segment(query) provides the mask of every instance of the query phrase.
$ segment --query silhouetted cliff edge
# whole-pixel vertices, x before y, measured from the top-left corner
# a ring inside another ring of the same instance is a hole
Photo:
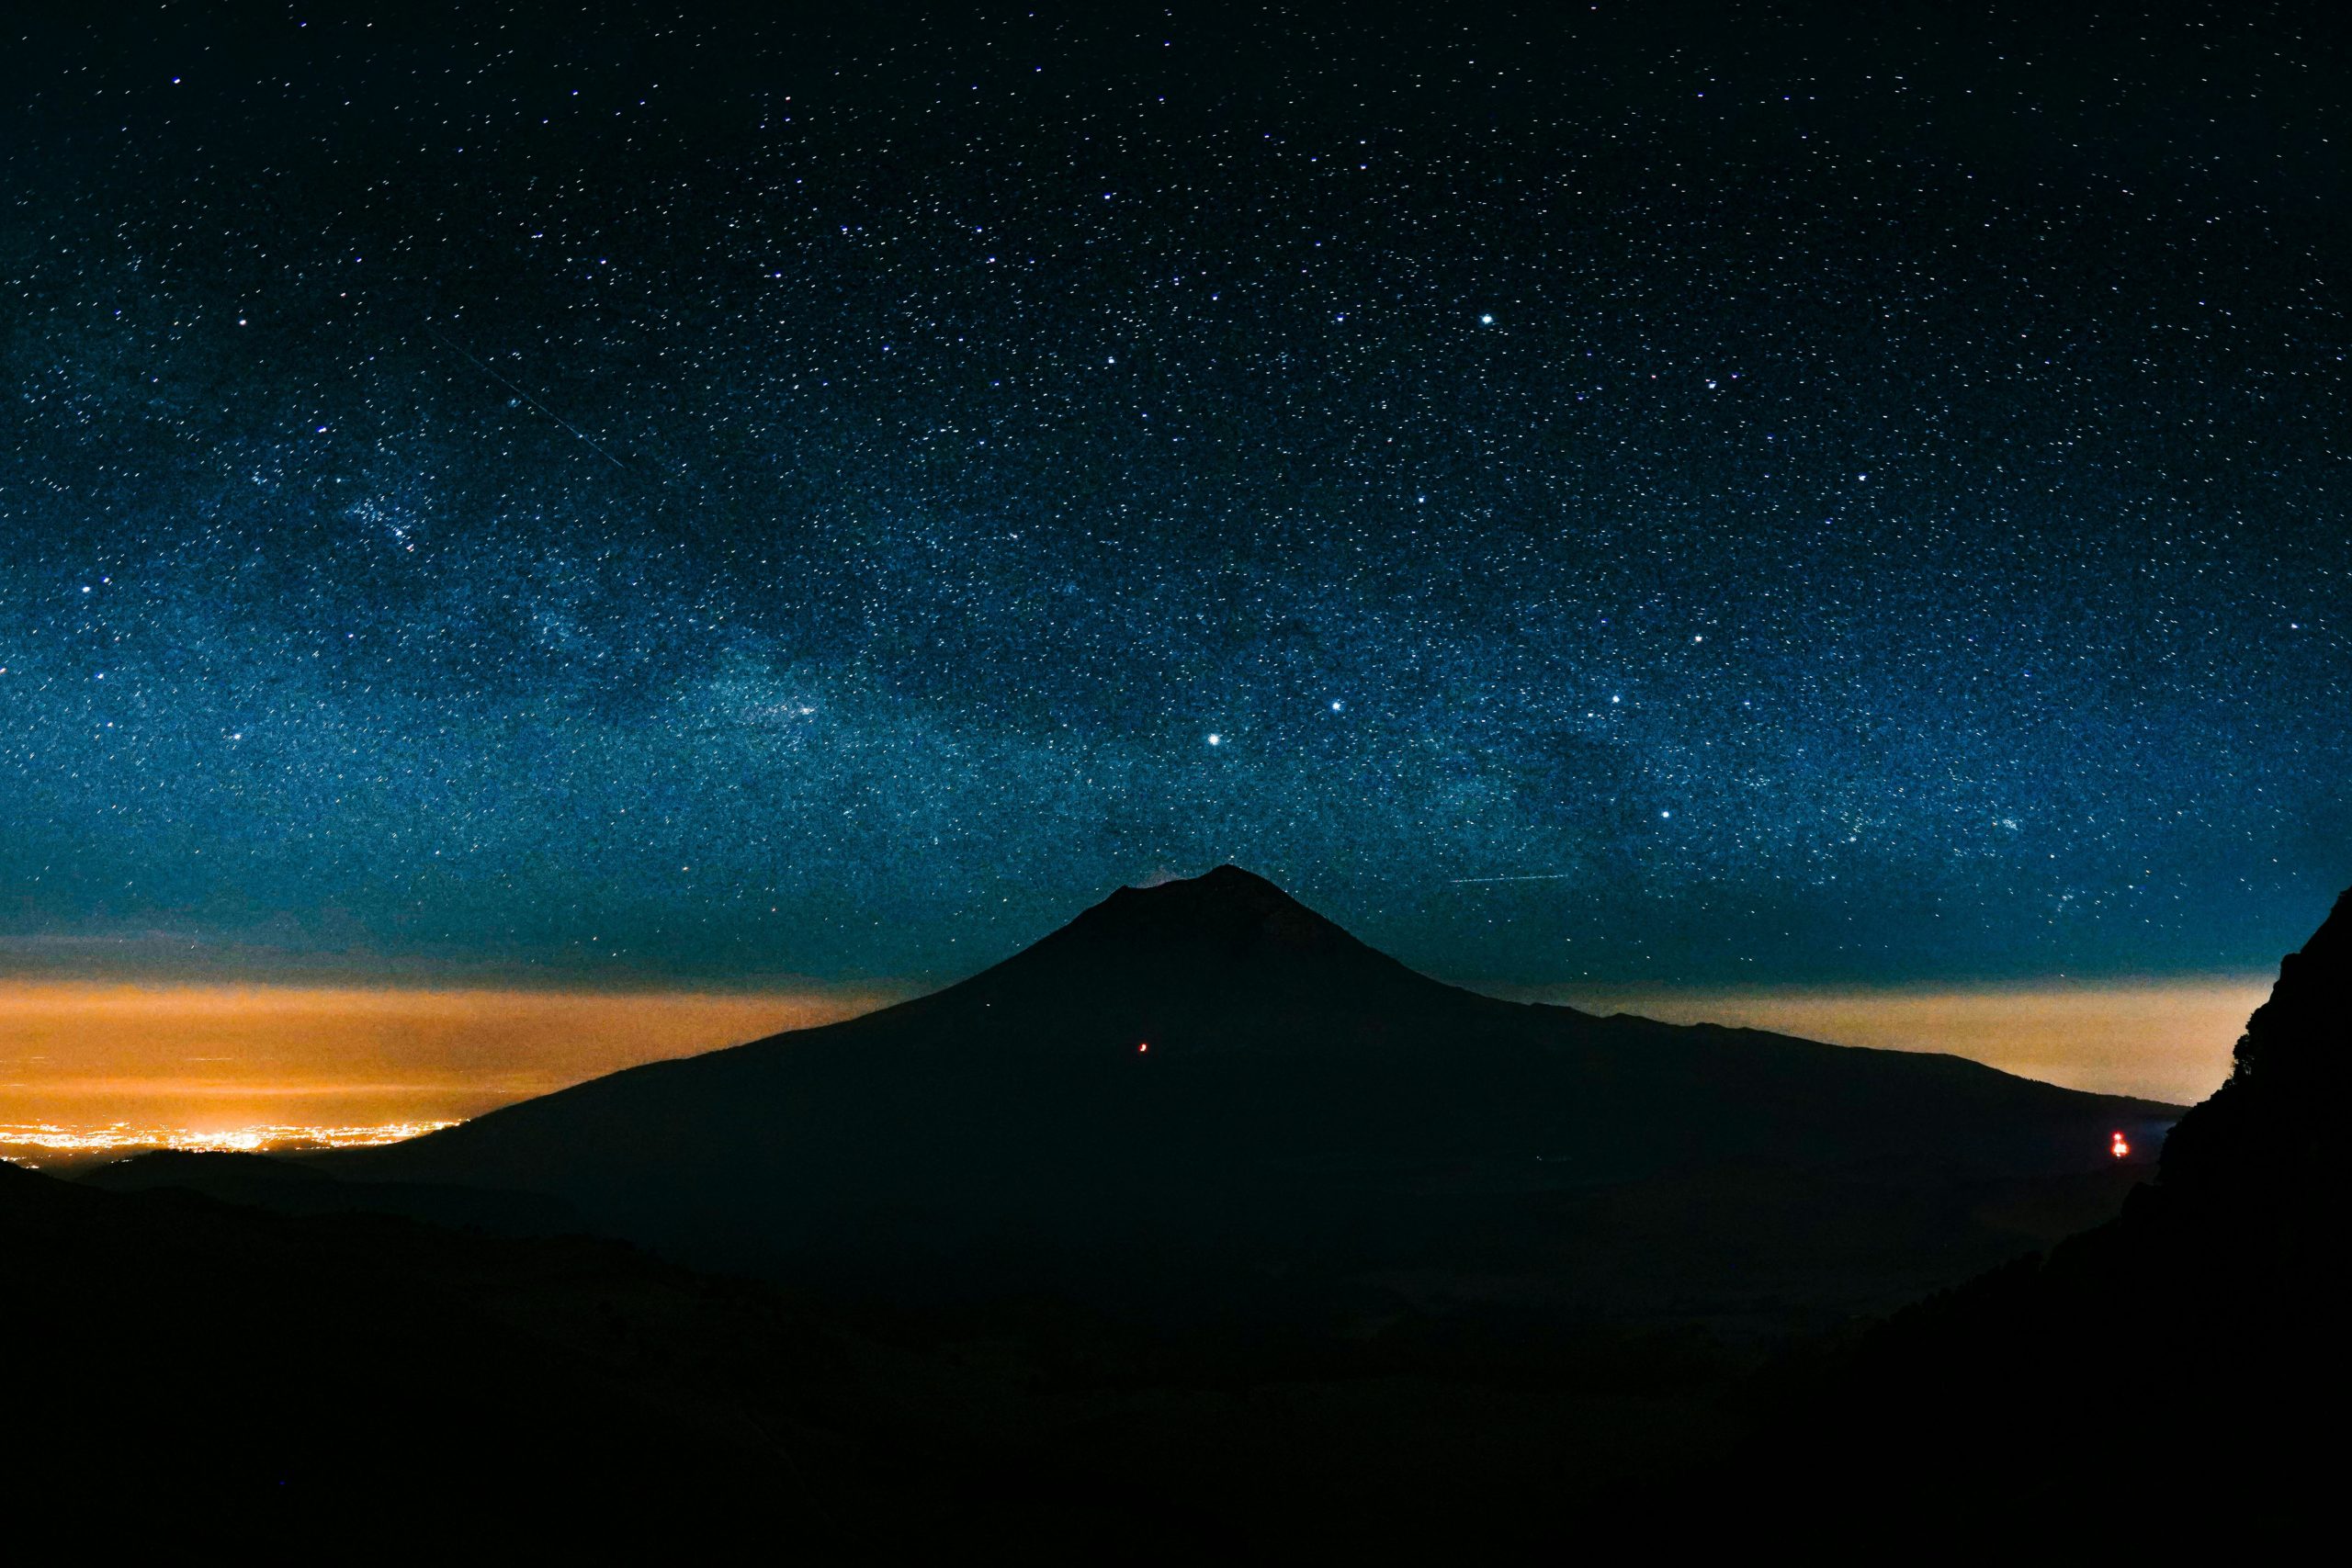
[[[2226,1247],[2284,1284],[2301,1285],[2342,1235],[2343,1213],[2339,1180],[2326,1156],[2327,1125],[2342,1105],[2352,1038],[2352,890],[2347,890],[2303,949],[2285,958],[2270,998],[2253,1015],[2233,1053],[2233,1075],[2216,1093],[2187,1113],[2166,1140],[2153,1202],[2142,1202],[2135,1224]]]
[[[1797,1514],[1823,1530],[1871,1537],[1932,1520],[1946,1538],[2131,1547],[2151,1529],[2211,1545],[2286,1544],[2334,1495],[2334,1443],[2324,1438],[2344,1386],[2343,1187],[2326,1145],[2330,1122],[2339,1113],[2352,1026],[2352,892],[2346,893],[2306,946],[2285,959],[2270,998],[2251,1016],[2226,1084],[2176,1124],[2154,1182],[2133,1190],[2119,1219],[1898,1314],[1847,1353],[1792,1380],[1736,1480],[1761,1519]],[[1833,1481],[1841,1502],[1824,1507],[1823,1481]]]

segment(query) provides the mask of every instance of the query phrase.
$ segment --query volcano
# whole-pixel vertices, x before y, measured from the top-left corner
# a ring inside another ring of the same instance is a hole
[[[1632,1314],[1865,1310],[1963,1277],[2046,1236],[2104,1217],[2143,1169],[2109,1153],[2115,1131],[2153,1153],[2177,1109],[2027,1081],[1957,1057],[1839,1047],[1747,1030],[1679,1026],[1495,999],[1416,974],[1252,874],[1226,865],[1194,879],[1120,890],[1015,956],[949,988],[861,1018],[615,1074],[404,1145],[332,1156],[339,1175],[547,1192],[610,1231],[696,1262],[898,1292],[1055,1291],[1117,1304],[1231,1302],[1270,1289],[1352,1302],[1478,1295]]]

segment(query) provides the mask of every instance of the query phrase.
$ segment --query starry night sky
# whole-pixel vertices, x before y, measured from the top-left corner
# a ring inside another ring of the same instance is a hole
[[[627,984],[953,978],[1031,940],[1115,885],[1242,862],[1422,967],[1487,984],[1943,980],[2267,968],[2351,877],[2346,48],[2325,8],[1812,6],[1283,7],[845,7],[760,27],[669,6],[165,6],[7,22],[0,158],[0,963],[28,970],[514,976]]]

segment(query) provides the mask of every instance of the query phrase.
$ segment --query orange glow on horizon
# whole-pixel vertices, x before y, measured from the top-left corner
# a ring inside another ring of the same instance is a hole
[[[857,993],[621,993],[322,987],[112,984],[0,980],[0,1153],[164,1146],[231,1148],[337,1145],[406,1136],[642,1062],[690,1055],[856,1015],[888,999]]]
[[[2012,1073],[2081,1089],[2191,1104],[2211,1093],[2229,1073],[2232,1050],[2252,1011],[2267,997],[2273,976],[2255,976],[1980,987],[1709,989],[1564,987],[1514,991],[1520,999],[1556,1002],[1602,1013],[1624,1010],[1674,1023],[1710,1022],[1762,1029],[1841,1044],[1958,1055]]]
[[[893,998],[823,989],[758,994],[559,992],[326,987],[114,984],[0,979],[0,1155],[153,1146],[254,1147],[313,1146],[406,1136],[642,1062],[689,1055],[854,1016]],[[2066,1086],[2190,1103],[2210,1092],[2228,1071],[2230,1047],[2269,986],[2264,977],[1962,990],[1676,991],[1540,996],[1600,1011],[1629,1010],[1675,1022],[1710,1021],[1761,1028],[1847,1044],[1948,1052]]]

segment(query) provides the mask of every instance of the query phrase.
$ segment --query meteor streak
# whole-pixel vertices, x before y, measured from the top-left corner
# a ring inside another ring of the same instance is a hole
[[[1581,874],[1568,873],[1553,874],[1531,874],[1449,879],[1449,885],[1465,885],[1572,879]]]
[[[463,357],[493,380],[530,404],[616,467],[630,472],[628,465],[526,389],[504,377],[488,364],[449,338],[427,322],[424,330],[439,343]]]

